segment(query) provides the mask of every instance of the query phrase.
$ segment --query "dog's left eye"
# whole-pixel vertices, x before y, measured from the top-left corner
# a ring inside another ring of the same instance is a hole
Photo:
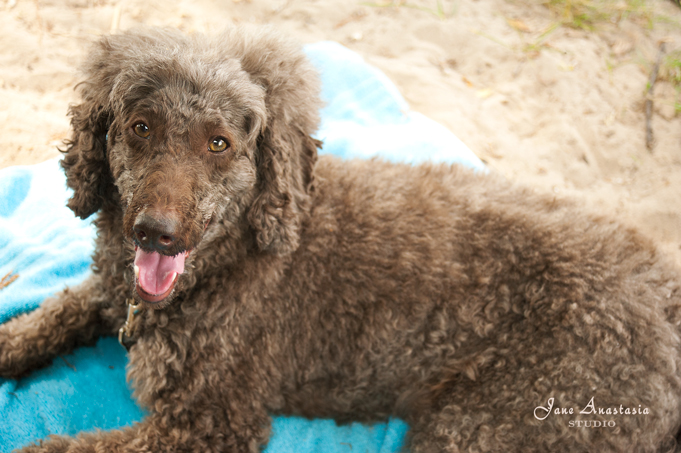
[[[142,122],[138,122],[140,123],[136,123],[133,127],[135,134],[142,138],[148,138],[150,135],[150,130],[148,126],[144,123]]]
[[[228,148],[229,145],[227,140],[223,137],[214,137],[209,143],[209,150],[213,152],[221,152]]]

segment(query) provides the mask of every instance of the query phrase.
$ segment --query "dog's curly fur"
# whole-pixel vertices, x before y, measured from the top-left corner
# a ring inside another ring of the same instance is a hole
[[[377,160],[343,161],[326,156],[317,160],[318,81],[301,51],[273,32],[235,29],[213,39],[159,30],[126,33],[102,38],[88,58],[79,90],[83,102],[71,108],[73,132],[62,162],[73,195],[68,206],[81,218],[95,213],[98,231],[92,278],[46,301],[39,309],[0,326],[0,375],[16,377],[75,347],[116,332],[125,318],[127,297],[145,304],[137,341],[130,351],[129,375],[139,402],[151,412],[142,422],[122,430],[50,438],[24,450],[34,452],[257,452],[268,439],[271,413],[370,421],[396,413],[412,426],[408,442],[411,452],[472,451],[654,451],[675,449],[681,414],[681,280],[679,271],[636,232],[606,218],[585,213],[577,205],[513,186],[499,178],[448,165],[396,165]],[[139,246],[168,256],[186,254],[186,265],[171,293],[160,301],[145,302],[132,268]],[[135,229],[144,213],[175,224],[174,241],[165,248],[143,243]],[[585,428],[574,424],[594,420],[615,422],[615,427]],[[226,151],[214,152],[208,148],[216,135],[228,144]],[[606,414],[580,414],[591,403]],[[141,121],[150,132],[146,138],[134,132]]]

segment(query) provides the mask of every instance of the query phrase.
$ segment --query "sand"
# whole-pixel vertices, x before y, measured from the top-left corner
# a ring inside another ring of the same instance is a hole
[[[435,119],[450,129],[495,171],[538,190],[574,197],[599,211],[611,212],[643,231],[681,264],[681,118],[674,109],[679,95],[664,73],[654,87],[652,124],[656,141],[652,151],[646,148],[644,107],[649,76],[662,41],[668,53],[681,48],[681,9],[669,0],[646,0],[647,14],[630,13],[624,0],[610,5],[619,12],[588,30],[573,28],[563,23],[565,16],[540,2],[527,0],[417,0],[369,3],[350,0],[201,0],[197,1],[5,0],[0,3],[0,167],[36,163],[58,156],[57,146],[68,136],[67,106],[76,100],[72,86],[78,81],[76,69],[90,43],[102,34],[141,25],[173,26],[189,32],[214,32],[234,22],[271,23],[303,43],[334,39],[357,52],[392,78],[413,109]]]

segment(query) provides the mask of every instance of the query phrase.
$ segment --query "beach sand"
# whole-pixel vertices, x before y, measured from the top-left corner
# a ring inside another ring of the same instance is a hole
[[[627,2],[609,2],[615,13],[595,24],[593,29],[580,29],[559,7],[528,0],[417,0],[371,3],[348,0],[244,0],[200,1],[5,0],[0,5],[0,167],[41,162],[59,155],[56,147],[69,135],[68,105],[76,100],[73,87],[78,80],[77,68],[90,43],[103,34],[142,25],[177,27],[187,32],[216,32],[233,23],[271,24],[303,43],[330,40],[340,42],[386,73],[413,108],[449,128],[495,172],[540,191],[570,196],[601,212],[611,212],[648,235],[681,265],[681,118],[674,109],[679,96],[664,70],[654,87],[652,125],[656,141],[652,150],[646,149],[645,128],[646,86],[663,41],[668,55],[681,48],[681,9],[669,0],[646,0],[643,11],[629,9]]]

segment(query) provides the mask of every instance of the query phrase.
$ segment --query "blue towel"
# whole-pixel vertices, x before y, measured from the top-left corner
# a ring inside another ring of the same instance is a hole
[[[88,276],[95,232],[90,219],[83,221],[75,217],[64,205],[69,195],[56,159],[38,165],[12,167],[0,171],[0,277],[10,273],[18,275],[15,281],[0,291],[0,323],[37,307],[42,300],[67,286],[78,283]],[[393,84],[381,72],[365,63],[360,56],[336,43],[323,42],[306,46],[306,53],[320,72],[325,106],[322,111],[322,122],[317,138],[324,141],[323,153],[331,153],[345,158],[379,156],[389,160],[415,163],[426,160],[460,163],[481,170],[485,167],[474,154],[447,129],[410,109]],[[126,354],[115,338],[101,338],[94,347],[83,347],[66,356],[56,358],[51,366],[37,371],[20,380],[0,379],[0,451],[7,452],[52,434],[74,435],[80,431],[109,430],[131,424],[142,419],[146,414],[132,399],[125,377]],[[309,420],[296,417],[274,417],[272,436],[266,453],[309,452],[397,452],[402,448],[408,427],[402,420],[392,418],[385,422],[368,425],[355,423],[338,427],[332,420]]]

